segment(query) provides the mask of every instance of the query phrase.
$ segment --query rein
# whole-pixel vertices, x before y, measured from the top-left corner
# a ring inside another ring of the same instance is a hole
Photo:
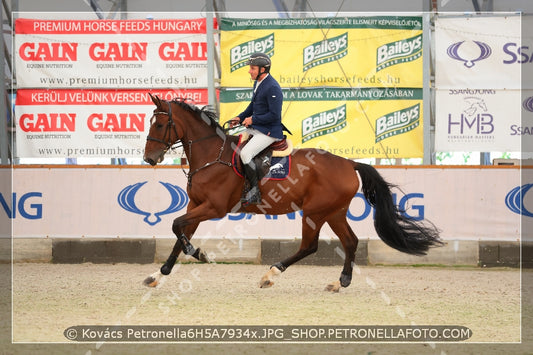
[[[234,165],[230,162],[223,161],[221,158],[223,153],[226,141],[226,136],[224,135],[223,141],[218,154],[217,158],[213,161],[207,163],[191,172],[187,173],[183,170],[187,178],[189,188],[192,184],[192,177],[198,172],[208,167],[218,163],[231,167]],[[200,141],[218,136],[216,133],[212,135],[195,140],[189,140],[188,145],[189,143],[189,159],[192,159],[192,144]]]
[[[224,150],[227,137],[225,134],[221,137],[221,135],[216,133],[194,140],[188,140],[189,154],[189,160],[192,160],[192,147],[193,143],[197,143],[218,136],[222,138],[223,141],[216,159],[207,163],[191,172],[186,172],[182,167],[182,170],[187,177],[188,187],[192,187],[192,178],[195,174],[204,169],[218,163],[231,167],[234,165],[230,162],[224,161],[221,159]],[[147,140],[155,141],[165,145],[164,154],[170,149],[174,149],[178,147],[173,147],[174,143],[171,139],[171,129],[173,129],[177,138],[178,136],[176,126],[172,118],[171,101],[167,101],[169,107],[168,112],[160,111],[154,113],[154,115],[160,114],[164,114],[168,116],[168,120],[165,132],[163,137],[168,136],[168,140],[162,140],[148,135]],[[183,145],[183,142],[178,140],[176,143]]]

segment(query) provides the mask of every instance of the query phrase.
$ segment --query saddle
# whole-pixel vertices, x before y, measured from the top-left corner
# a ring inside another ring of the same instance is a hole
[[[286,178],[289,172],[290,156],[293,150],[293,144],[285,135],[282,140],[273,143],[254,157],[254,163],[259,167],[257,170],[259,179],[265,178],[282,180]],[[250,139],[251,137],[246,131],[240,136],[238,145],[234,152],[232,160],[235,173],[240,176],[244,177],[242,170],[242,162],[238,153]],[[283,165],[288,165],[284,170]]]
[[[259,156],[268,151],[272,152],[272,157],[283,157],[287,156],[291,154],[293,150],[293,146],[292,141],[288,139],[286,135],[284,135],[282,140],[274,142],[268,147],[256,156]],[[243,142],[240,148],[241,148],[250,140],[251,136],[248,132],[243,132],[240,139],[239,143]]]

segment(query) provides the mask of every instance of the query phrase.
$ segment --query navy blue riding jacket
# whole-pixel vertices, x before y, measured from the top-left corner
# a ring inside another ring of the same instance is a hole
[[[269,74],[261,83],[253,95],[250,103],[244,111],[238,115],[241,124],[245,118],[252,116],[252,124],[250,127],[259,131],[266,135],[279,139],[283,139],[283,127],[281,121],[281,116],[283,99],[283,95],[279,83]],[[254,91],[257,85],[257,80],[254,84]]]

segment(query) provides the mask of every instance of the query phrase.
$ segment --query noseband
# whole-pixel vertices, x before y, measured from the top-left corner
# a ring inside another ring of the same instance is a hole
[[[166,153],[171,148],[174,143],[171,139],[171,130],[173,130],[178,140],[178,135],[177,131],[176,126],[172,118],[171,102],[167,102],[168,104],[168,112],[158,111],[154,112],[154,116],[159,114],[163,114],[168,116],[168,120],[163,138],[167,137],[166,141],[153,137],[149,135],[147,136],[147,140],[156,142],[164,144],[165,146],[164,152]]]
[[[160,111],[154,112],[154,116],[160,114],[168,115],[168,120],[164,135],[163,140],[147,135],[147,141],[154,141],[165,145],[164,153],[171,149],[174,143],[171,139],[171,130],[173,130],[178,140],[179,138],[175,124],[172,118],[171,102],[168,100],[168,112]],[[211,161],[188,173],[186,173],[189,188],[192,184],[192,177],[199,171],[216,164],[221,164],[232,167],[232,163],[221,160],[226,141],[226,136],[224,135],[221,137],[223,141],[218,154],[215,160]],[[189,153],[188,159],[192,159],[192,144],[198,142],[211,138],[219,136],[220,134],[216,133],[196,140],[192,140],[188,141]],[[168,134],[168,139],[165,140]]]

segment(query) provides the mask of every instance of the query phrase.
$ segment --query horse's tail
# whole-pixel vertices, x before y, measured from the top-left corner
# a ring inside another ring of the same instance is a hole
[[[440,239],[438,229],[431,223],[427,226],[424,225],[406,217],[398,210],[393,201],[391,190],[395,186],[385,181],[375,168],[369,165],[361,163],[354,163],[354,169],[359,172],[362,182],[362,190],[365,197],[369,204],[375,208],[375,216],[374,223],[375,229],[378,235],[388,246],[405,253],[417,255],[425,255],[430,247],[435,246],[439,246],[443,244]]]

